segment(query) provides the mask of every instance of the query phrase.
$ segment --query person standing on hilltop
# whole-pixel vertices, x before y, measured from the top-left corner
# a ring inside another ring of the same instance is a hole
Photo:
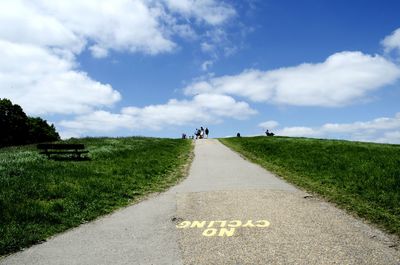
[[[208,140],[208,138],[209,130],[207,126],[205,130],[205,135]]]

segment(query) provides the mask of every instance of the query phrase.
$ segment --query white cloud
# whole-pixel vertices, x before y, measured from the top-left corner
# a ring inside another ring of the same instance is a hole
[[[219,25],[225,22],[232,17],[236,15],[235,9],[231,6],[227,4],[222,1],[208,0],[164,0],[171,11],[176,12],[188,18],[194,18],[198,21],[213,25]]]
[[[214,45],[210,44],[206,42],[202,42],[204,43],[201,43],[201,50],[205,53],[209,53],[214,52],[215,48]]]
[[[91,49],[95,57],[105,56],[108,50],[135,52],[142,52],[150,54],[156,54],[171,51],[177,46],[171,38],[171,34],[187,37],[193,37],[194,32],[190,22],[180,22],[173,15],[191,18],[201,21],[211,26],[218,26],[234,16],[236,12],[233,7],[222,2],[211,0],[200,1],[192,0],[172,0],[158,1],[136,0],[116,0],[112,1],[104,0],[74,0],[64,1],[42,0],[31,1],[25,0],[2,0],[0,4],[0,39],[21,43],[26,43],[44,46],[60,47],[79,53],[89,41],[94,43]],[[167,9],[173,13],[167,13]]]
[[[203,71],[207,71],[213,64],[213,61],[208,60],[204,62],[203,62],[201,66],[201,68]]]
[[[262,128],[263,130],[270,129],[268,130],[274,129],[279,126],[279,123],[277,121],[271,120],[270,121],[266,121],[258,124],[258,126]]]
[[[340,132],[354,132],[362,130],[370,130],[374,131],[383,130],[390,130],[395,129],[400,127],[400,113],[397,113],[394,118],[386,118],[388,117],[378,118],[370,121],[364,122],[356,122],[348,124],[344,124],[330,123],[326,124],[321,128],[325,131],[342,133]]]
[[[229,96],[212,94],[203,94],[195,96],[192,100],[170,100],[167,104],[161,105],[151,105],[143,108],[131,107],[123,108],[120,113],[112,113],[104,111],[98,111],[85,115],[81,115],[70,121],[64,120],[58,124],[63,128],[62,131],[67,135],[84,134],[88,132],[111,132],[119,129],[138,130],[150,129],[155,130],[159,130],[167,126],[177,126],[190,125],[197,122],[206,123],[219,123],[224,118],[244,119],[256,113],[246,102],[238,102]]]
[[[86,132],[111,132],[115,130],[124,128],[133,129],[135,128],[135,121],[133,116],[125,114],[118,113],[116,114],[105,111],[99,110],[101,111],[95,111],[87,114],[78,116],[73,120],[64,120],[58,123],[64,128],[67,128],[67,130],[62,130],[62,136],[69,135],[81,136],[81,133]]]
[[[89,47],[95,57],[105,57],[110,49],[120,51],[139,51],[152,54],[173,50],[175,44],[164,36],[160,29],[157,14],[142,1],[117,0],[112,2],[106,1],[57,1],[43,0],[33,1],[13,0],[11,1],[0,1],[0,65],[0,91],[2,97],[6,97],[21,105],[28,114],[39,115],[53,113],[67,114],[74,113],[84,113],[97,108],[107,107],[120,100],[120,94],[107,84],[102,84],[92,79],[84,72],[78,70],[75,55],[81,53],[89,41],[95,44]]]
[[[296,126],[292,127],[286,127],[277,131],[276,134],[281,136],[300,137],[320,137],[321,135],[321,133],[319,131],[309,127],[301,126]]]
[[[160,15],[142,1],[118,0],[113,1],[99,0],[93,0],[81,1],[77,0],[63,1],[40,0],[34,1],[13,0],[0,2],[0,38],[19,43],[28,43],[43,46],[59,47],[80,53],[88,41],[94,42],[97,49],[135,52],[139,51],[151,54],[171,51],[176,45],[166,37],[161,28],[159,20]]]
[[[110,106],[120,99],[120,94],[107,84],[102,84],[93,80],[84,73],[74,69],[75,65],[74,61],[67,58],[58,56],[46,49],[27,44],[17,44],[0,40],[0,87],[0,95],[10,99],[14,102],[23,106],[24,110],[30,114],[36,115],[48,113],[81,113],[91,111],[94,107]]]
[[[333,107],[351,104],[365,98],[369,92],[376,90],[383,86],[391,84],[400,78],[400,68],[393,63],[378,55],[373,56],[364,54],[360,52],[341,52],[329,56],[324,63],[310,64],[302,64],[298,66],[278,69],[269,71],[262,71],[253,69],[247,70],[238,75],[215,77],[205,80],[195,82],[185,88],[185,94],[210,93],[219,93],[244,97],[256,102],[268,102],[280,104],[303,106],[312,106]]]
[[[81,51],[85,44],[85,40],[65,26],[58,18],[44,12],[39,6],[39,2],[16,0],[4,0],[0,2],[0,39],[9,41],[14,43],[29,44],[35,45],[43,47],[47,46],[56,47],[61,47],[76,52]]]
[[[398,50],[396,51],[400,52],[400,28],[398,28],[390,35],[385,37],[382,41],[381,44],[382,44],[384,48],[386,53],[388,53],[394,50]]]
[[[40,9],[47,14],[51,14],[60,21],[66,27],[77,35],[95,42],[97,46],[103,49],[109,50],[137,52],[144,52],[150,54],[154,54],[171,51],[175,45],[164,33],[160,24],[161,14],[158,9],[150,6],[145,1],[141,0],[134,1],[128,0],[116,0],[112,1],[102,0],[89,0],[83,1],[77,0],[63,1],[41,0],[38,5]]]
[[[385,143],[393,143],[400,144],[400,130],[396,130],[398,131],[393,131],[384,133],[384,135],[376,140],[376,142]]]
[[[312,137],[334,138],[347,139],[361,141],[367,141],[387,143],[400,143],[400,113],[398,113],[393,117],[384,117],[378,118],[368,121],[359,121],[352,123],[328,123],[318,127],[307,127],[303,126],[287,127],[281,129],[276,132],[278,135],[287,136]]]
[[[45,114],[81,114],[110,106],[121,98],[120,94],[108,84],[103,84],[92,79],[84,72],[78,69],[77,55],[89,48],[94,57],[101,58],[108,56],[110,51],[125,52],[139,52],[153,55],[173,51],[177,46],[173,39],[174,35],[193,39],[195,34],[191,23],[176,17],[191,17],[211,27],[222,24],[236,13],[230,5],[212,0],[200,1],[171,1],[133,0],[74,0],[64,1],[42,0],[2,0],[0,5],[0,92],[2,97],[7,97],[19,104],[30,114],[38,115]],[[188,8],[184,8],[184,4],[190,4]]]
[[[171,28],[172,34],[176,34],[176,35],[181,37],[187,40],[194,40],[198,39],[198,36],[196,32],[190,25],[186,24],[179,24],[175,21],[173,22],[172,22],[170,26]]]
[[[93,57],[98,58],[104,58],[108,56],[108,50],[101,47],[97,45],[94,45],[90,47],[89,48],[91,52]]]
[[[236,53],[239,49],[240,44],[237,43],[238,39],[235,41],[232,40],[232,32],[229,36],[223,28],[217,27],[216,28],[212,28],[206,31],[204,35],[205,40],[201,43],[200,47],[202,52],[206,54],[215,60],[222,56],[228,57]]]

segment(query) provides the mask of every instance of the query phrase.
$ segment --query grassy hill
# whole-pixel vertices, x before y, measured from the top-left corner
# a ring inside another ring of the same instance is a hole
[[[14,147],[0,149],[0,255],[9,253],[43,240],[52,235],[93,219],[101,215],[109,213],[119,207],[127,205],[149,193],[161,191],[174,184],[184,175],[184,168],[190,159],[192,147],[191,141],[185,140],[162,139],[133,137],[134,138],[89,138],[66,141],[70,143],[83,143],[89,151],[90,160],[86,161],[58,160],[50,160],[39,154],[35,146]]]
[[[220,139],[222,143],[232,148],[246,157],[278,175],[310,192],[319,194],[340,206],[400,236],[400,145],[377,144],[334,140],[326,140],[299,138],[277,137],[251,137],[249,138],[232,138]]]

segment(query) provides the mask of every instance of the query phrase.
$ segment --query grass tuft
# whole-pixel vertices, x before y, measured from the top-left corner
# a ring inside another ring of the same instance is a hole
[[[83,143],[89,151],[90,160],[79,161],[67,160],[50,160],[39,154],[35,146],[13,147],[0,149],[0,255],[7,254],[42,241],[50,236],[113,211],[117,208],[127,205],[150,193],[162,191],[179,181],[186,174],[183,170],[190,160],[192,147],[191,140],[182,140],[133,137],[129,138],[95,138],[73,139],[65,143]]]
[[[400,145],[379,144],[333,140],[325,140],[301,138],[277,137],[250,137],[248,138],[232,138],[220,139],[220,141],[246,157],[287,180],[308,191],[319,194],[331,201],[355,214],[376,224],[390,232],[400,236]]]

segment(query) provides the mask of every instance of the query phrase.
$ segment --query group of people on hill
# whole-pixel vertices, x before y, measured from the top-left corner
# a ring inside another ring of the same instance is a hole
[[[194,134],[195,135],[189,136],[189,139],[207,139],[209,134],[209,130],[206,126],[205,130],[202,126],[200,129],[196,128]],[[182,135],[182,139],[186,139],[187,137],[187,136],[184,132]]]
[[[200,127],[200,129],[196,128],[193,136],[189,136],[189,139],[207,139],[209,134],[209,130],[206,126],[205,130],[203,127]],[[274,136],[275,134],[267,129],[265,132],[266,136]],[[186,139],[187,137],[187,136],[184,132],[182,135],[182,139]],[[238,132],[236,136],[239,137],[241,137],[241,134]]]
[[[209,134],[209,130],[206,126],[205,130],[202,126],[200,129],[196,128],[195,133],[196,139],[202,139],[206,138],[207,139]]]

